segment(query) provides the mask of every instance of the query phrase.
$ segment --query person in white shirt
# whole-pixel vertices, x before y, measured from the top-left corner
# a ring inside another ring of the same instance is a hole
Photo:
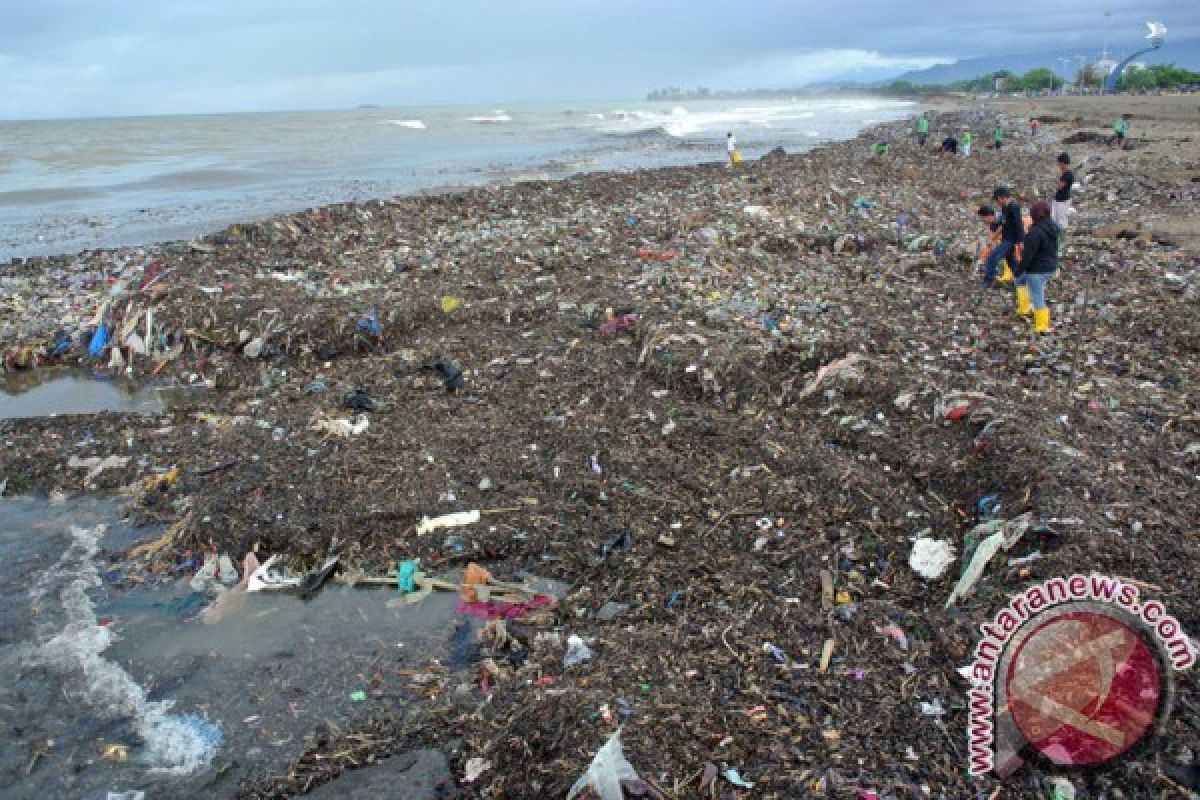
[[[731,131],[727,135],[727,152],[731,167],[737,164],[740,159],[740,154],[738,151],[737,141]]]

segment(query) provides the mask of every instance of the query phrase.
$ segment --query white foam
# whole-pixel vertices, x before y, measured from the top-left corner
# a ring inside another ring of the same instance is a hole
[[[386,121],[390,124],[409,129],[424,130],[426,127],[425,123],[419,119],[396,119]]]
[[[503,123],[512,121],[512,117],[504,110],[495,110],[492,115],[484,115],[468,117],[464,119],[469,122],[484,123]]]
[[[55,584],[62,586],[59,594],[64,620],[63,628],[49,634],[41,633],[39,643],[22,651],[22,661],[56,671],[78,681],[82,700],[103,718],[133,718],[137,732],[145,742],[144,755],[151,772],[182,775],[196,771],[211,762],[219,743],[219,733],[215,727],[196,717],[170,714],[171,701],[149,701],[145,691],[120,665],[103,657],[102,653],[114,642],[114,635],[108,627],[99,625],[88,591],[102,584],[94,559],[106,526],[100,525],[89,529],[71,526],[72,542],[55,566],[41,575],[30,592],[35,607],[44,600]]]
[[[797,129],[800,121],[813,119],[819,116],[834,116],[855,115],[871,111],[899,109],[908,106],[904,102],[878,98],[829,98],[813,97],[784,102],[692,110],[679,106],[664,111],[616,109],[602,114],[592,115],[601,131],[607,133],[635,133],[660,129],[672,137],[722,135],[729,130],[739,134],[776,129]],[[823,134],[807,129],[804,134],[810,136]]]

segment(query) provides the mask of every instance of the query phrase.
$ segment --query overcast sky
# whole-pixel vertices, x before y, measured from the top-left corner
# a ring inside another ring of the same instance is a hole
[[[1128,52],[1144,38],[1146,19],[1159,19],[1169,27],[1168,43],[1200,40],[1200,0],[1005,0],[998,2],[863,0],[508,0],[0,0],[0,118],[15,118],[344,107],[367,103],[390,105],[466,102],[576,101],[633,98],[664,85],[734,88],[799,85],[833,79],[873,80],[956,59],[1022,52],[1097,53],[1105,36],[1107,7],[1112,48]]]

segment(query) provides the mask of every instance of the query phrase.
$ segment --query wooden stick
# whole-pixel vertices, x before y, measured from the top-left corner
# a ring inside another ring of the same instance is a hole
[[[826,569],[821,569],[819,576],[821,587],[821,601],[822,609],[827,611],[833,608],[835,596],[834,593],[832,573]]]
[[[835,647],[835,640],[832,638],[827,638],[824,643],[820,660],[819,671],[823,673],[827,672]]]

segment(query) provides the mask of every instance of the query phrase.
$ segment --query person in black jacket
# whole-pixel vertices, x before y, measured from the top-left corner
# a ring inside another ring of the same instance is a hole
[[[1012,265],[1016,247],[1024,240],[1024,226],[1019,205],[1012,197],[1009,189],[1002,186],[996,188],[993,193],[993,198],[1001,210],[1001,218],[992,224],[993,230],[1001,231],[1001,242],[992,249],[985,262],[984,286],[990,288],[996,285],[997,267],[1002,260],[1006,260]]]
[[[1033,309],[1034,334],[1044,334],[1050,332],[1050,317],[1045,298],[1045,287],[1058,271],[1058,238],[1059,230],[1051,218],[1051,207],[1044,201],[1038,201],[1031,208],[1031,218],[1033,226],[1024,240],[1022,256],[1015,268],[1018,284],[1027,288]]]

